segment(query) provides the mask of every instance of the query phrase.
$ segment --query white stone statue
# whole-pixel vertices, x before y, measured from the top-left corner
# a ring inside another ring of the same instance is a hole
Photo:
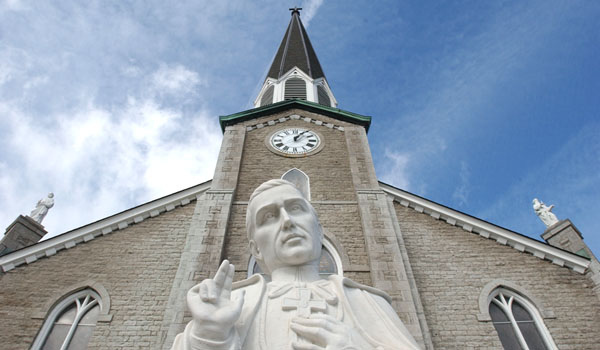
[[[547,206],[536,198],[533,198],[533,208],[536,214],[547,227],[549,227],[553,225],[559,221],[554,213],[551,212],[554,206],[554,205]]]
[[[37,203],[35,208],[31,212],[29,215],[32,219],[41,224],[49,210],[51,208],[54,206],[54,195],[52,192],[48,194],[47,198],[40,199]]]
[[[284,180],[270,180],[259,186],[250,197],[246,220],[250,251],[266,275],[254,275],[248,279],[233,284],[234,267],[225,259],[212,279],[205,279],[187,293],[187,302],[193,318],[175,340],[171,350],[197,349],[208,350],[281,350],[313,350],[420,349],[389,303],[390,299],[384,292],[337,275],[322,278],[319,274],[319,262],[322,246],[323,232],[314,209],[292,183]]]

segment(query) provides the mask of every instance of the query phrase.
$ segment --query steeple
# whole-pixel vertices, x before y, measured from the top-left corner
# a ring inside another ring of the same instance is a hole
[[[330,89],[320,64],[300,18],[300,8],[290,8],[291,14],[291,20],[275,56],[261,90],[254,103],[255,107],[263,106],[277,102],[292,99],[300,99],[318,103],[326,106],[337,107],[337,102]]]

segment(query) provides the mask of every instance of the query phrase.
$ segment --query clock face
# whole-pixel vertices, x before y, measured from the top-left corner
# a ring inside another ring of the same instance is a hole
[[[321,140],[317,133],[308,129],[302,128],[288,128],[277,131],[269,137],[269,145],[279,152],[292,156],[297,155],[304,155],[314,151],[320,148]]]

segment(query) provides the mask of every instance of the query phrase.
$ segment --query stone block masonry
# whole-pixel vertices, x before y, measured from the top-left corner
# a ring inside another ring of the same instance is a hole
[[[535,298],[554,313],[554,318],[544,318],[544,322],[559,349],[597,349],[600,342],[598,327],[600,323],[600,304],[591,287],[591,281],[582,274],[469,232],[394,202],[398,220],[435,348],[440,349],[503,349],[492,322],[480,322],[477,317],[479,311],[478,300],[484,286],[492,280],[500,279],[512,282],[532,294],[524,297]]]
[[[103,286],[110,296],[112,321],[108,322],[98,322],[87,349],[141,349],[156,348],[155,340],[162,326],[162,317],[177,270],[180,257],[190,226],[190,221],[194,208],[194,203],[148,219],[127,228],[60,252],[48,258],[37,261],[33,264],[20,266],[0,276],[0,328],[0,343],[5,350],[28,349],[44,320],[33,315],[45,314],[44,306],[55,301],[57,294],[69,286],[92,280]]]

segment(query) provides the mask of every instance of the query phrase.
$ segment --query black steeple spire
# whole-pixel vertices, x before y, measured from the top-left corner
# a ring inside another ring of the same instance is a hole
[[[282,41],[267,75],[267,78],[271,78],[278,79],[291,69],[296,66],[313,79],[324,77],[324,74],[315,52],[311,44],[305,29],[300,19],[300,8],[295,7],[290,9],[292,17]]]

